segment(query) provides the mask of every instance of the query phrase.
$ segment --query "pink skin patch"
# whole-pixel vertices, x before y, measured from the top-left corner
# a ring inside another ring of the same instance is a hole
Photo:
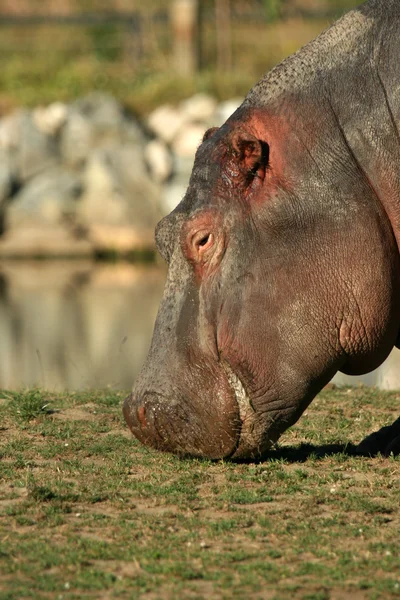
[[[222,227],[222,218],[219,212],[212,210],[211,210],[195,216],[187,222],[182,233],[182,248],[185,255],[194,267],[197,281],[200,283],[205,275],[209,275],[215,271],[224,253],[225,247],[225,238]]]
[[[142,427],[147,427],[146,412],[145,407],[142,406],[138,408],[137,412],[137,416],[140,423]]]

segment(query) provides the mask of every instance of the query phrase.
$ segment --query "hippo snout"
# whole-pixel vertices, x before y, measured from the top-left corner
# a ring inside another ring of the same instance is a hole
[[[147,393],[142,396],[137,398],[132,394],[125,400],[123,408],[123,413],[126,421],[133,434],[143,443],[159,449],[168,450],[166,446],[167,441],[162,434],[162,428],[158,422],[156,416],[159,407],[160,401],[156,394]]]
[[[158,450],[172,452],[179,455],[205,457],[212,459],[219,459],[229,457],[235,452],[240,434],[240,420],[238,411],[236,406],[224,412],[195,409],[190,403],[178,398],[167,398],[154,392],[147,391],[139,395],[131,394],[125,399],[123,410],[124,417],[134,436],[141,442]]]

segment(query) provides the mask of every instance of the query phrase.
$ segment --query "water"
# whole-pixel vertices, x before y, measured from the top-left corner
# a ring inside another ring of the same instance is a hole
[[[37,385],[52,390],[114,387],[129,390],[146,356],[165,279],[165,270],[161,267],[145,266],[139,267],[128,264],[107,265],[70,261],[26,262],[14,261],[0,265],[0,388],[13,389]]]
[[[165,269],[161,266],[136,266],[128,264],[114,265],[75,261],[62,262],[58,261],[28,262],[13,261],[0,264],[0,388],[11,389],[38,386],[51,390],[101,388],[130,389],[147,354],[155,320],[165,281]],[[377,371],[362,377],[350,377],[339,374],[334,379],[337,383],[355,385],[361,382],[367,385],[375,385],[384,389],[400,389],[400,350],[394,350],[389,358]]]

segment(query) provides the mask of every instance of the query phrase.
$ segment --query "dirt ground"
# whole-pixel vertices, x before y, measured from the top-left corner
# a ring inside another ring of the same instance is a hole
[[[233,598],[325,600],[392,598],[400,597],[400,512],[399,508],[400,458],[354,454],[354,443],[399,417],[400,395],[364,388],[348,389],[327,389],[319,395],[297,424],[284,435],[278,447],[261,462],[243,464],[182,459],[146,449],[133,439],[123,423],[120,409],[124,394],[111,391],[57,394],[36,390],[0,394],[0,599],[31,598],[142,598],[146,599],[203,598]]]

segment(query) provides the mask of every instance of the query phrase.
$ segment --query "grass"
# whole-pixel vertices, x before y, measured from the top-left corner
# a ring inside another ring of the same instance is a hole
[[[398,417],[400,394],[359,388],[326,390],[318,396],[297,425],[284,434],[281,445],[262,462],[247,464],[181,459],[147,449],[130,437],[121,417],[121,404],[125,393],[112,391],[56,394],[39,390],[0,393],[0,599],[29,598],[239,598],[322,600],[348,598],[373,600],[400,597],[399,516],[400,458],[353,456],[347,446]]]
[[[172,56],[172,40],[164,47],[162,41],[166,32],[161,24],[159,30],[150,28],[146,38],[147,43],[143,58],[134,61],[135,51],[129,47],[130,38],[125,29],[114,33],[111,24],[105,40],[93,40],[94,32],[89,28],[72,28],[58,25],[22,26],[1,26],[0,31],[0,115],[18,106],[33,106],[58,101],[68,102],[94,90],[102,91],[112,94],[129,109],[141,116],[146,116],[156,107],[166,102],[174,104],[198,92],[210,93],[220,100],[246,96],[248,91],[267,70],[314,37],[330,23],[327,19],[311,20],[293,19],[275,23],[236,21],[233,36],[233,69],[229,72],[221,72],[215,66],[216,44],[214,27],[204,32],[204,43],[209,55],[206,68],[192,76],[182,76],[174,70]],[[103,55],[107,49],[115,53]]]

